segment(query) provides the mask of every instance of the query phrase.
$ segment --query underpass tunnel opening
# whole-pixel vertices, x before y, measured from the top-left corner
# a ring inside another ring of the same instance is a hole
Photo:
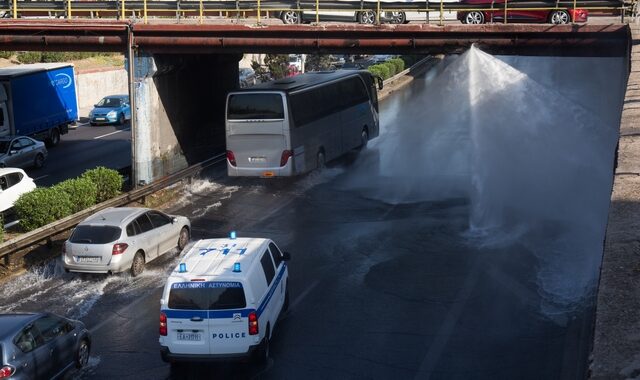
[[[136,107],[136,124],[134,140],[136,145],[135,163],[138,183],[149,183],[156,179],[204,160],[225,151],[225,99],[228,92],[238,87],[238,63],[242,56],[237,54],[155,54],[139,53],[136,58],[134,87]]]

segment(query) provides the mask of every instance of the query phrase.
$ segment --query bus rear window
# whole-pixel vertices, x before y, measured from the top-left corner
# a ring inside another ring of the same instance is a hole
[[[280,94],[268,93],[270,94],[234,94],[229,97],[227,113],[227,119],[232,120],[263,119],[284,119],[284,112],[283,99]]]
[[[192,282],[188,283],[177,283],[173,284],[169,294],[168,306],[170,309],[185,310],[213,310],[240,309],[246,307],[246,301],[243,288],[241,284],[236,282]]]

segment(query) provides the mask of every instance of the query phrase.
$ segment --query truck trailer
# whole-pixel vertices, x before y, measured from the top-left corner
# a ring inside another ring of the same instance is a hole
[[[66,134],[70,125],[76,123],[78,116],[78,106],[73,65],[66,63],[39,63],[21,65],[10,67],[0,68],[0,136],[9,136],[26,135],[43,141],[50,147],[57,145],[62,134]]]

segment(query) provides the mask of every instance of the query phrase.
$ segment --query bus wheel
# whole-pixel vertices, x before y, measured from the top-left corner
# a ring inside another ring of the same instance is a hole
[[[317,155],[317,168],[320,169],[325,168],[326,164],[326,162],[325,155],[323,151],[319,151]]]
[[[368,133],[364,128],[361,134],[361,142],[360,149],[365,149],[367,146],[369,138],[368,137]]]

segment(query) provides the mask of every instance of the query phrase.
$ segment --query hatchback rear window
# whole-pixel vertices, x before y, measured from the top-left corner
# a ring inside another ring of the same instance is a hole
[[[284,110],[283,99],[281,95],[276,93],[269,93],[265,94],[244,94],[230,95],[228,105],[227,117],[231,120],[264,119],[284,119]]]
[[[246,301],[244,291],[240,282],[181,282],[183,283],[173,283],[169,295],[168,307],[171,309],[186,310],[213,310],[240,309],[246,307]]]
[[[69,240],[72,243],[101,244],[105,244],[113,242],[119,238],[121,234],[121,230],[119,227],[111,226],[101,226],[79,225],[74,231]]]

